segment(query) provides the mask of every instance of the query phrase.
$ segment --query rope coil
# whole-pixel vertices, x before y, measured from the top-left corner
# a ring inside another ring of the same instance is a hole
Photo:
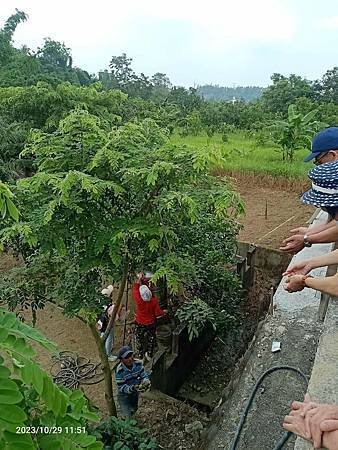
[[[50,369],[50,373],[55,383],[70,389],[78,389],[81,384],[87,385],[100,383],[104,378],[103,372],[97,373],[100,363],[96,364],[91,363],[89,359],[79,356],[74,352],[64,351],[55,356],[51,357],[54,361]]]

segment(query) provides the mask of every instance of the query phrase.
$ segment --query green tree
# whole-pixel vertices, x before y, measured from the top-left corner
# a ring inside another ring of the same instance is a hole
[[[178,231],[184,226],[195,227],[205,217],[218,221],[218,235],[223,236],[233,225],[226,220],[231,212],[235,214],[243,207],[239,197],[231,191],[228,180],[211,176],[209,171],[223,164],[221,149],[196,149],[178,148],[170,144],[166,134],[150,119],[137,123],[129,123],[111,132],[102,125],[100,119],[84,111],[77,110],[66,117],[54,133],[33,132],[25,153],[33,155],[37,169],[35,176],[17,182],[15,191],[21,215],[20,222],[1,231],[0,236],[3,243],[15,245],[15,241],[23,242],[33,247],[28,266],[44,262],[49,284],[53,282],[53,288],[46,289],[47,300],[50,294],[60,302],[69,314],[81,314],[88,324],[97,343],[105,376],[106,394],[110,415],[115,414],[112,395],[111,374],[102,341],[95,328],[96,316],[105,300],[99,294],[104,278],[120,284],[115,312],[122,299],[128,273],[133,273],[141,267],[148,267],[154,271],[154,282],[165,277],[170,292],[177,294],[183,286],[195,286],[200,284],[195,255],[183,250],[182,238]],[[112,317],[104,339],[113,323]],[[56,267],[54,275],[49,273]],[[233,256],[235,243],[232,241]],[[208,240],[208,232],[203,239]]]
[[[279,120],[274,123],[271,128],[273,132],[273,138],[280,148],[283,156],[283,160],[292,162],[294,158],[294,154],[297,149],[302,148],[310,144],[313,136],[318,130],[320,128],[326,125],[315,120],[314,119],[319,111],[316,110],[311,111],[304,116],[296,110],[295,105],[290,105],[288,109],[288,115],[287,120]]]
[[[71,68],[72,64],[72,59],[70,49],[66,47],[64,43],[57,42],[49,38],[45,38],[43,47],[37,49],[36,56],[41,59],[45,63],[64,68]]]
[[[295,102],[298,98],[303,97],[310,98],[314,96],[314,91],[312,82],[294,74],[290,74],[289,78],[275,72],[271,77],[273,84],[264,90],[262,97],[262,101],[264,108],[268,111],[278,114],[283,117],[287,117],[289,106]]]
[[[332,69],[327,71],[323,76],[321,80],[317,80],[314,84],[314,88],[316,92],[317,99],[326,102],[332,102],[338,105],[338,68],[337,66]]]
[[[10,16],[5,23],[3,27],[0,31],[0,61],[1,65],[5,64],[9,59],[12,55],[14,51],[12,45],[12,41],[13,35],[19,23],[27,20],[28,16],[22,11],[16,9],[16,13]]]

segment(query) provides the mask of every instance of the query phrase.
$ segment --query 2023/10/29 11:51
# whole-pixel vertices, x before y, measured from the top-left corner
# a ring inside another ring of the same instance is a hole
[[[32,426],[21,426],[16,427],[16,434],[59,434],[63,433],[68,434],[77,434],[84,433],[86,432],[85,427],[77,426],[79,427],[67,426],[61,427],[55,426],[51,427],[45,426],[40,426],[36,427]]]

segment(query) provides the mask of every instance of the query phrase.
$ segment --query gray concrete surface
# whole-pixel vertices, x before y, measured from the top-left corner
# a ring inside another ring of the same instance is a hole
[[[311,375],[308,391],[314,401],[322,403],[333,403],[338,404],[338,299],[331,299],[326,316],[324,324],[324,330],[321,336],[318,347]],[[295,446],[295,450],[306,450],[311,449],[314,447],[298,437]]]
[[[246,367],[243,371],[235,389],[224,401],[215,412],[213,424],[209,431],[204,448],[211,450],[226,449],[230,448],[236,428],[253,387],[256,381],[263,372],[272,366],[284,364],[298,368],[310,377],[319,339],[324,325],[317,321],[317,313],[320,301],[320,294],[310,289],[304,289],[301,293],[288,294],[283,287],[283,279],[274,296],[274,315],[267,318],[263,327],[259,334]],[[272,450],[283,432],[282,425],[283,418],[288,412],[291,401],[295,399],[303,399],[305,387],[302,381],[295,375],[283,371],[272,375],[264,383],[259,391],[251,409],[238,446],[237,450]],[[291,264],[297,261],[329,252],[333,248],[331,244],[317,244],[310,248],[306,248],[293,258]],[[281,341],[281,351],[277,353],[271,353],[271,345],[273,341]],[[327,382],[328,392],[338,391],[333,380]],[[325,276],[326,267],[312,272],[316,276]],[[295,439],[291,439],[283,448],[290,450],[294,448]],[[326,214],[321,213],[315,223],[326,221]],[[323,366],[317,372],[323,377]],[[324,334],[322,340],[331,339]],[[321,354],[322,358],[327,353],[323,350]],[[333,344],[333,348],[338,349],[338,344]],[[330,360],[334,366],[334,355]],[[322,377],[320,384],[325,383]],[[329,323],[325,323],[326,329]]]

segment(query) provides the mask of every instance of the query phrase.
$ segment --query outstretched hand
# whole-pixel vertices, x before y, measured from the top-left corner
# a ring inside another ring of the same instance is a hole
[[[283,274],[283,276],[296,275],[307,275],[312,269],[313,268],[309,260],[305,260],[298,263],[288,267],[286,271]]]
[[[297,253],[304,248],[304,235],[302,234],[294,234],[282,242],[282,246],[279,249],[288,253]]]

